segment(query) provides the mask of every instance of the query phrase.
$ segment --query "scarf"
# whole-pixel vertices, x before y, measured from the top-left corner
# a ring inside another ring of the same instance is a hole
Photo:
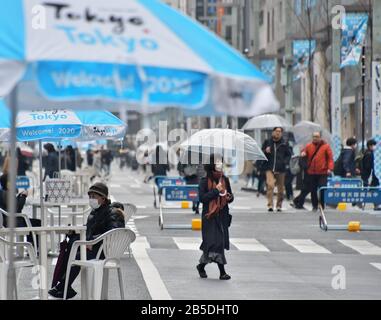
[[[220,213],[220,210],[226,206],[227,202],[227,193],[223,196],[218,195],[218,198],[214,199],[209,202],[208,213],[205,215],[207,219],[209,219],[215,215]],[[208,191],[212,191],[211,190],[216,188],[217,182],[216,184],[215,180],[217,177],[221,183],[223,187],[223,189],[222,193],[226,193],[226,187],[225,180],[223,176],[222,172],[213,172],[213,176],[214,180],[208,177]]]

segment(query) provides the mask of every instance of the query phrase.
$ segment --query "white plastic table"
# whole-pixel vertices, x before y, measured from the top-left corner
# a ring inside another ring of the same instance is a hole
[[[43,203],[44,207],[45,208],[59,207],[57,208],[67,207],[72,208],[73,212],[79,209],[85,210],[89,205],[89,200],[85,198],[79,199],[74,199],[71,199],[71,201],[66,203],[46,202]],[[33,218],[37,218],[37,209],[41,207],[40,200],[41,199],[33,199],[30,204],[32,205],[32,216]]]
[[[80,240],[86,240],[86,226],[57,226],[51,227],[30,227],[14,228],[15,235],[28,233],[32,231],[40,235],[40,264],[43,268],[41,273],[40,271],[40,297],[43,301],[48,299],[48,292],[49,288],[48,283],[48,261],[47,238],[47,234],[52,232],[64,234],[68,233],[69,231],[73,231],[80,234]],[[81,273],[81,299],[87,299],[88,295],[86,287],[86,279],[85,268]],[[86,246],[80,246],[80,260],[87,260],[86,253]],[[8,228],[0,228],[0,234],[8,234],[11,230]]]

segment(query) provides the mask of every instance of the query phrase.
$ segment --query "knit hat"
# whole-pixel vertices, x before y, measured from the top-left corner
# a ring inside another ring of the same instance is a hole
[[[103,183],[97,182],[89,188],[88,194],[93,193],[95,193],[107,199],[108,197],[108,187]]]

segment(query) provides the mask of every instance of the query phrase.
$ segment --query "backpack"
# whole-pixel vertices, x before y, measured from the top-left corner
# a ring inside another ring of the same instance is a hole
[[[290,166],[290,171],[292,175],[296,175],[300,173],[301,172],[301,168],[299,162],[299,158],[301,158],[297,155],[295,156],[294,156],[290,159],[290,163],[289,168]]]
[[[342,159],[343,157],[343,152],[341,152],[338,158],[334,163],[334,169],[333,171],[334,175],[341,176],[342,176],[344,172]]]
[[[363,169],[363,160],[365,153],[361,152],[360,153],[360,154],[355,157],[355,162],[356,168],[360,170],[362,173]]]

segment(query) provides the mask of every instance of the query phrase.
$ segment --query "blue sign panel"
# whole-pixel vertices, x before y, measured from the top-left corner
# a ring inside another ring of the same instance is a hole
[[[329,204],[335,205],[339,203],[370,203],[381,204],[381,188],[342,188],[338,189],[334,188],[323,188],[324,192],[324,203]]]
[[[17,176],[16,183],[16,188],[19,189],[29,189],[30,187],[30,181],[28,177],[26,176]]]
[[[165,200],[168,201],[199,201],[199,193],[198,186],[193,186],[188,185],[184,186],[176,186],[164,187],[165,193]]]
[[[159,177],[155,177],[155,183],[159,189],[160,189],[167,186],[181,186],[186,184],[185,180],[181,177],[175,177],[157,176]]]
[[[327,185],[328,187],[341,188],[359,188],[363,187],[363,182],[361,179],[351,178],[343,178],[338,177],[334,178],[329,178],[328,181]]]

